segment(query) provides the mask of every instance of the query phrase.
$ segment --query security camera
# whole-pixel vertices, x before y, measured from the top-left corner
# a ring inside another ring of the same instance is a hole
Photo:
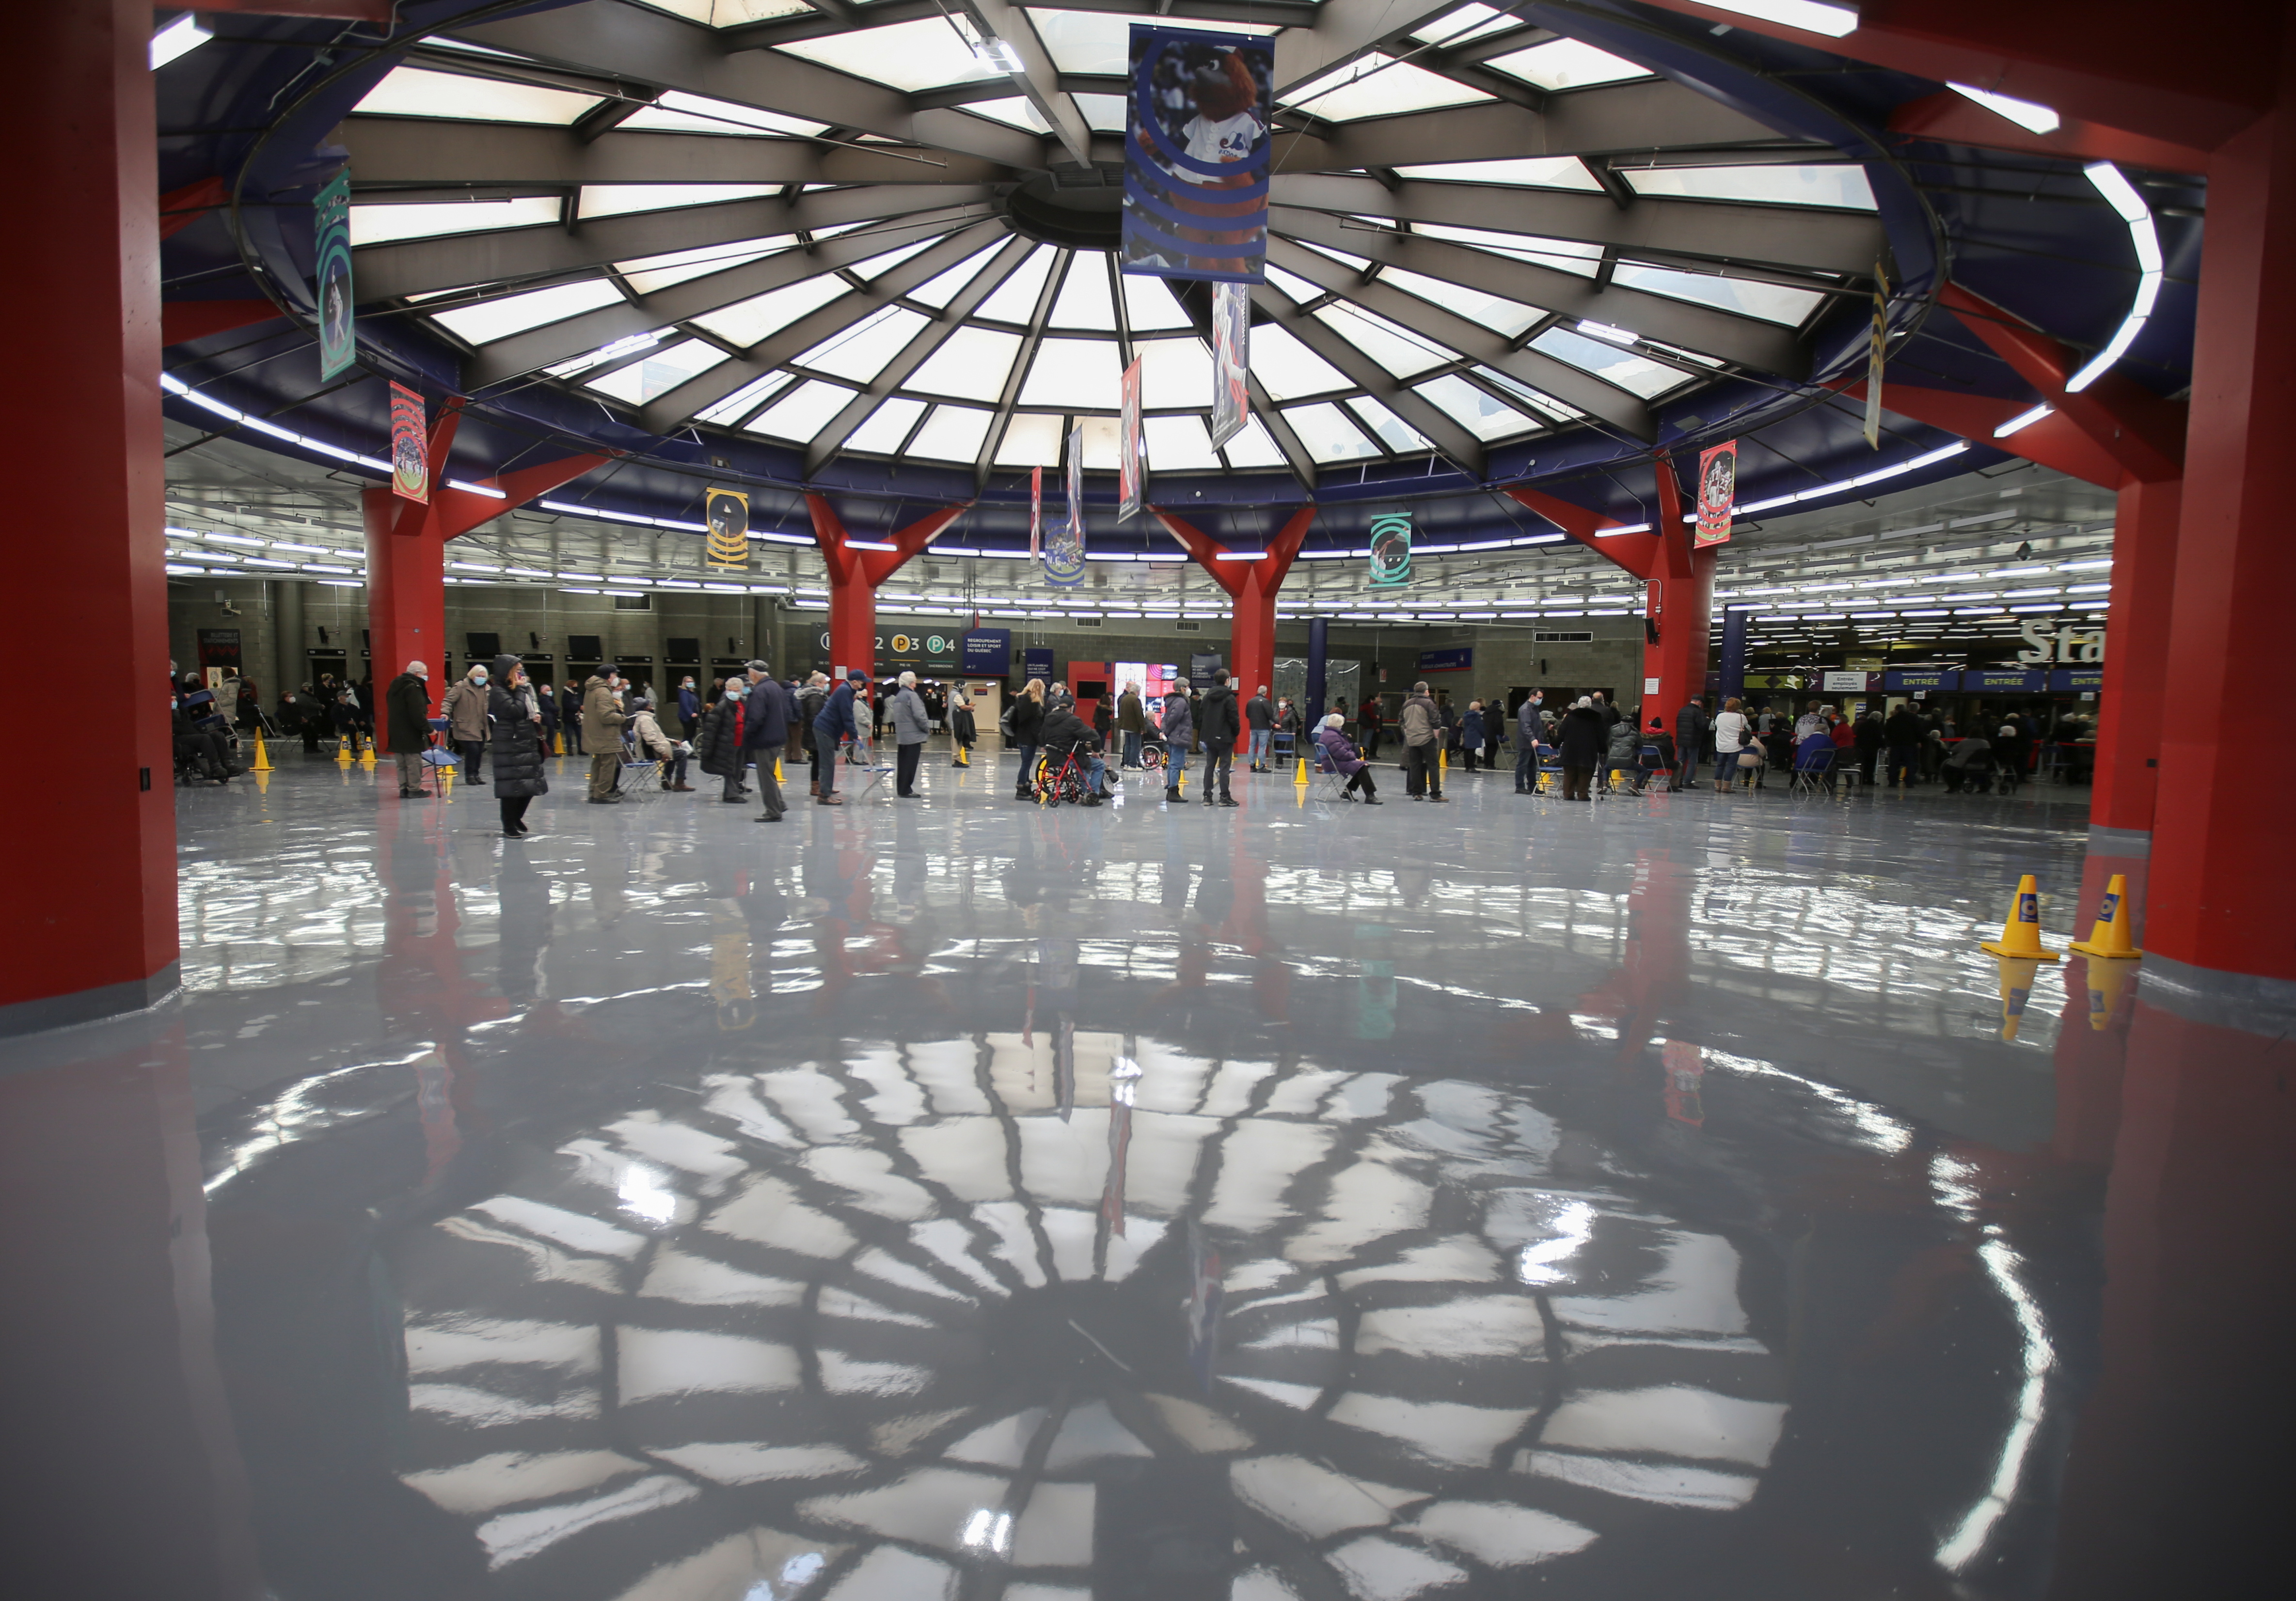
[[[238,608],[231,600],[226,600],[220,602],[220,608],[225,616],[236,617],[242,615]]]

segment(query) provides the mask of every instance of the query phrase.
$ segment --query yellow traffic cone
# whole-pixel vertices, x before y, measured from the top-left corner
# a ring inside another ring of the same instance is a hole
[[[2092,959],[2114,960],[2138,960],[2143,952],[2133,944],[2126,895],[2125,875],[2113,874],[2110,880],[2089,939],[2070,943],[2070,950]]]
[[[2030,957],[2004,957],[1998,961],[2003,1023],[2000,1036],[2005,1041],[2016,1040],[2040,960]]]
[[[552,756],[562,758],[565,754],[562,735],[554,731],[552,738]]]
[[[376,765],[375,751],[373,742],[369,741],[362,748],[359,757],[359,764],[363,768],[372,771]]]
[[[272,776],[271,771],[250,769],[259,794],[267,793],[267,788]]]
[[[2046,951],[2040,943],[2037,882],[2033,874],[2021,877],[2011,911],[1997,942],[1983,942],[1980,947],[1985,952],[1999,957],[2030,959],[2054,962],[2062,959],[2056,954]]]
[[[349,750],[351,742],[348,739],[339,739],[336,757],[339,767],[348,768],[353,760]]]
[[[443,796],[450,796],[457,770],[456,764],[448,764],[435,769],[439,794]]]
[[[2106,1030],[2129,980],[2136,970],[2128,962],[2092,958],[2086,962],[2087,982],[2090,1025],[2095,1032]]]
[[[781,757],[777,756],[775,760],[774,766],[774,776],[777,785],[783,781],[783,765]]]
[[[273,764],[269,762],[266,750],[259,731],[254,737],[254,758],[249,769],[250,772],[266,773],[274,771]]]
[[[1439,747],[1439,772],[1447,772],[1447,747]]]
[[[1308,766],[1303,756],[1298,762],[1294,780],[1295,785],[1304,788],[1309,782]]]

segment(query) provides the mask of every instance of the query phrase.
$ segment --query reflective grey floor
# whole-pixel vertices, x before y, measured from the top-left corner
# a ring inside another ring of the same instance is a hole
[[[401,801],[391,775],[292,756],[267,783],[182,793],[185,1000],[171,1014],[203,1188],[218,1424],[202,1437],[237,1483],[241,1562],[280,1601],[490,1597],[611,1601],[1143,1601],[1414,1597],[2029,1597],[2046,1588],[2075,1402],[2095,1363],[2105,1125],[2069,1050],[2091,1032],[2084,972],[1985,958],[2020,873],[2038,875],[2052,943],[2073,929],[2087,793],[1521,800],[1505,775],[1453,775],[1451,805],[1329,805],[1278,776],[1239,780],[1240,810],[1167,805],[1146,786],[1097,811],[1013,803],[1010,768],[928,766],[924,799],[800,808],[773,826],[706,793],[582,805],[580,761],[562,762],[523,842],[501,839],[487,789]]]

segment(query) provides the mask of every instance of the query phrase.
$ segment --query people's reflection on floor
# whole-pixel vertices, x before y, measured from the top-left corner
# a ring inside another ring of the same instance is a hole
[[[602,929],[612,927],[627,911],[630,861],[619,840],[610,837],[596,841],[586,857],[583,872],[589,889],[591,908],[595,927]]]
[[[1177,921],[1185,911],[1189,897],[1192,865],[1188,859],[1185,833],[1177,821],[1168,821],[1164,833],[1164,847],[1160,882],[1160,903],[1165,911]]]

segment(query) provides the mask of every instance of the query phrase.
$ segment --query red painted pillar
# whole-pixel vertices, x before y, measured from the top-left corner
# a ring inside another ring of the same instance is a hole
[[[1275,638],[1275,601],[1315,515],[1313,505],[1300,507],[1269,542],[1264,552],[1231,552],[1184,519],[1152,507],[1149,511],[1187,549],[1190,555],[1231,597],[1232,606],[1228,669],[1240,695],[1247,699],[1261,683],[1273,686]]]
[[[2296,981],[2296,936],[2291,935],[2290,890],[2296,883],[2296,833],[2288,827],[2289,794],[2296,788],[2296,749],[2276,725],[2274,655],[2286,641],[2290,596],[2296,593],[2296,545],[2286,531],[2288,444],[2296,429],[2296,43],[2282,44],[2278,104],[2220,147],[2210,170],[2207,257],[2200,283],[2186,468],[2167,658],[2173,715],[2163,716],[2146,941],[2148,954],[2216,973]]]
[[[808,494],[807,500],[817,544],[829,574],[831,654],[832,666],[849,671],[857,668],[875,679],[875,590],[959,517],[967,507],[961,505],[934,511],[883,541],[856,542],[850,537],[834,507],[823,495]]]
[[[12,362],[21,379],[1,390],[11,437],[37,442],[37,457],[11,477],[6,521],[19,610],[13,637],[22,663],[78,660],[99,645],[124,693],[120,715],[78,756],[71,781],[21,783],[10,796],[11,833],[26,845],[11,866],[12,960],[0,964],[0,1035],[143,1008],[175,988],[177,934],[175,815],[168,707],[162,688],[168,659],[160,413],[156,135],[148,46],[153,10],[120,0],[56,0],[27,9],[12,27],[12,46],[38,69],[23,76],[12,208],[20,236],[56,246],[18,250],[11,264]],[[53,849],[65,840],[102,838],[99,851]]]
[[[443,580],[445,543],[435,535],[427,516],[406,516],[401,508],[423,511],[385,487],[370,487],[361,494],[367,552],[366,586],[370,658],[378,691],[415,659],[427,663],[433,684],[446,685]],[[378,701],[375,731],[377,749],[389,752],[387,723]]]
[[[1717,548],[1694,549],[1691,525],[1684,523],[1681,498],[1673,464],[1663,457],[1655,464],[1659,517],[1654,560],[1646,588],[1648,615],[1657,619],[1658,641],[1644,646],[1643,682],[1636,687],[1644,707],[1641,721],[1645,727],[1652,715],[1666,715],[1671,729],[1674,712],[1705,690],[1710,650],[1710,633]]]
[[[2161,738],[2170,703],[2168,661],[2183,481],[2127,484],[2119,492],[2103,679],[2098,699],[2097,751],[2090,811],[2092,828],[2148,832],[2153,827]]]

